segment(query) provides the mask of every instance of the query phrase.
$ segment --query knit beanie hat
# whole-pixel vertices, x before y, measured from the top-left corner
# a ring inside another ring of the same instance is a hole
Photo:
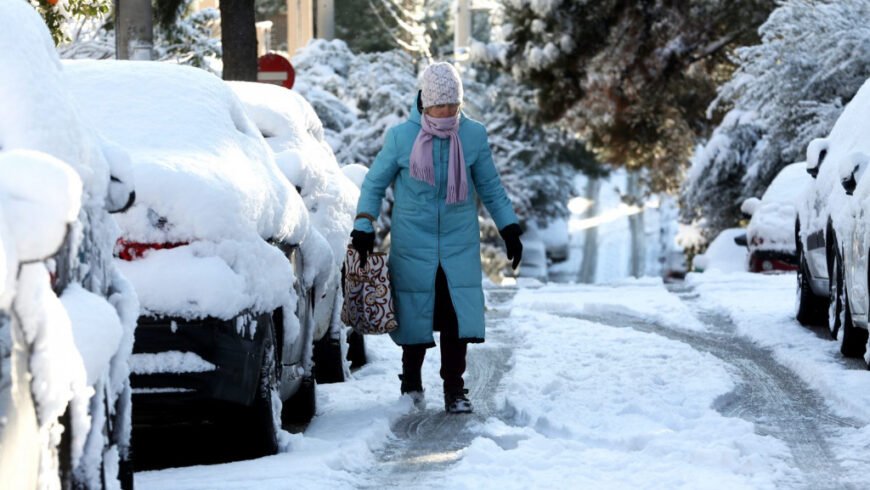
[[[437,105],[448,104],[461,104],[463,97],[463,86],[458,72],[450,63],[444,62],[439,62],[428,66],[422,76],[422,104],[424,108]]]

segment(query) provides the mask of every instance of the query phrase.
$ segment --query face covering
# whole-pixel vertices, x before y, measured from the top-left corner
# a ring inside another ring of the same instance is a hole
[[[448,173],[447,204],[453,204],[463,202],[467,199],[468,191],[464,155],[462,149],[462,144],[458,134],[460,118],[458,112],[456,116],[445,118],[434,118],[424,114],[421,118],[422,129],[419,133],[413,146],[410,158],[410,171],[412,178],[426,182],[434,187],[433,138],[437,136],[441,138],[449,138]]]

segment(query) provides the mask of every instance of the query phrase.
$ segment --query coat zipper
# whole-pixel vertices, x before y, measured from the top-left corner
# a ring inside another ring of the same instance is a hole
[[[437,250],[436,254],[438,261],[438,266],[440,266],[440,220],[441,216],[440,212],[441,190],[441,184],[443,175],[439,176],[435,202],[437,218],[436,241]],[[439,168],[444,168],[441,164],[441,160],[444,153],[444,142],[442,139],[439,143],[440,152],[439,153],[438,164]]]

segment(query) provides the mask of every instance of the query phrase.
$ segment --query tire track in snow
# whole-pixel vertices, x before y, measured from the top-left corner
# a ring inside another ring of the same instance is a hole
[[[461,450],[467,447],[477,435],[469,428],[499,414],[496,401],[500,382],[508,367],[510,356],[509,343],[503,340],[510,334],[504,329],[500,328],[509,314],[509,309],[499,308],[511,300],[517,290],[491,289],[486,292],[493,308],[487,312],[487,347],[470,346],[465,378],[470,398],[474,404],[474,413],[466,415],[450,415],[445,413],[440,393],[427,393],[427,409],[406,415],[395,422],[392,428],[394,439],[381,451],[377,453],[378,466],[375,472],[361,488],[426,488],[428,482],[437,482],[437,475],[461,459]]]
[[[574,317],[616,327],[627,327],[685,343],[698,350],[712,354],[732,368],[741,379],[733,391],[718,398],[712,407],[724,415],[742,418],[755,424],[757,433],[774,437],[784,442],[790,450],[794,468],[799,472],[798,481],[782,481],[785,488],[831,489],[856,488],[841,481],[840,477],[846,473],[835,456],[828,442],[839,429],[861,427],[859,422],[836,416],[830,411],[820,394],[813,390],[792,371],[775,361],[772,352],[738,335],[732,320],[725,315],[705,309],[692,289],[682,284],[669,286],[669,290],[680,298],[702,322],[712,327],[709,332],[694,332],[678,330],[624,313],[614,312],[603,315],[579,315]]]

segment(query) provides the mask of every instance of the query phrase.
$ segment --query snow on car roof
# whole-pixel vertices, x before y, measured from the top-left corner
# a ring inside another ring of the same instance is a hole
[[[788,165],[781,170],[768,187],[762,197],[762,203],[770,203],[774,202],[795,204],[799,201],[805,188],[812,180],[806,169],[806,162],[799,162]]]
[[[747,250],[745,246],[738,245],[734,242],[734,238],[746,232],[744,228],[730,228],[722,231],[710,244],[707,250],[704,254],[700,255],[695,258],[695,264],[706,272],[714,270],[718,270],[722,272],[740,272],[746,270],[746,262]]]
[[[133,163],[137,200],[128,212],[116,216],[128,240],[152,242],[172,242],[205,239],[246,238],[255,233],[264,238],[274,238],[297,243],[303,239],[308,228],[307,213],[297,192],[282,178],[272,155],[259,132],[246,115],[239,101],[223,81],[203,70],[165,63],[118,61],[77,61],[64,63],[70,82],[70,89],[81,104],[85,117],[106,136],[130,152]]]
[[[106,193],[109,180],[109,167],[92,134],[83,126],[73,100],[66,88],[66,80],[56,51],[46,26],[33,7],[26,2],[0,2],[0,150],[27,149],[42,151],[60,159],[74,168],[82,179],[87,197],[101,202]]]

